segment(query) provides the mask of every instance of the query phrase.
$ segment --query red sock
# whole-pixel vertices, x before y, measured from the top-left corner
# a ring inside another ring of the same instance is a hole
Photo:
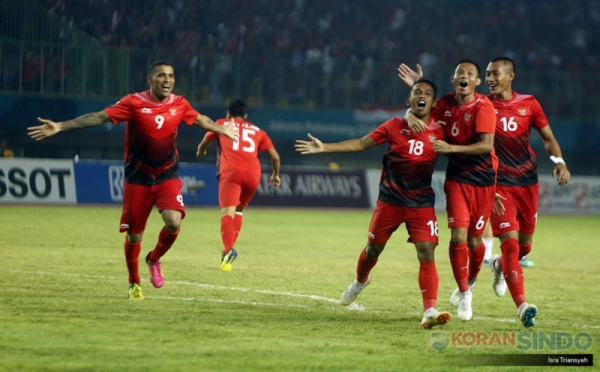
[[[485,246],[482,242],[476,249],[468,249],[469,259],[469,265],[468,263],[469,268],[468,279],[470,281],[475,281],[477,278],[481,268],[483,262],[485,251]]]
[[[230,215],[226,215],[222,217],[221,224],[221,228],[222,240],[224,248],[223,252],[224,254],[228,253],[233,246],[235,241],[234,236],[234,230],[235,230],[233,217],[229,216]]]
[[[164,256],[171,247],[177,238],[180,230],[176,232],[172,233],[167,230],[166,227],[163,227],[159,235],[158,242],[154,250],[149,254],[149,260],[156,262],[158,262],[162,256]]]
[[[359,257],[357,268],[357,275],[356,280],[361,283],[363,283],[367,281],[369,274],[372,269],[376,264],[378,260],[378,257],[372,258],[368,258],[366,255],[366,248],[364,248]]]
[[[509,290],[514,301],[517,307],[521,305],[525,301],[524,290],[524,281],[523,272],[519,262],[519,254],[520,250],[518,241],[515,239],[510,239],[501,244],[502,258],[502,271]]]
[[[141,248],[141,242],[134,244],[130,243],[126,238],[124,248],[126,263],[128,269],[129,275],[129,284],[140,283],[140,279],[138,269],[138,259]]]
[[[235,243],[237,240],[241,231],[242,223],[242,212],[236,212],[234,218],[234,241],[233,245],[235,245]]]
[[[531,243],[527,245],[519,245],[519,261],[525,256],[530,253],[532,244]]]
[[[468,253],[467,243],[457,244],[450,242],[449,253],[452,270],[456,281],[461,292],[465,292],[469,290],[468,285],[468,272],[467,270],[469,254]]]
[[[419,277],[418,279],[423,299],[424,310],[431,308],[435,308],[438,291],[439,281],[435,263],[434,259],[429,261],[425,261],[420,263]]]

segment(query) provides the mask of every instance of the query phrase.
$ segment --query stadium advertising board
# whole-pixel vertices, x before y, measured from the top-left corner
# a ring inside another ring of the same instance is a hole
[[[124,167],[122,162],[112,161],[85,161],[75,162],[74,167],[76,173],[77,201],[81,203],[101,203],[106,204],[123,202]],[[212,165],[205,165],[181,163],[179,174],[183,183],[182,192],[186,206],[199,205],[211,206],[218,205],[218,183],[216,179],[216,167]]]
[[[550,176],[539,176],[540,187],[539,196],[539,212],[567,213],[575,213],[579,214],[588,213],[600,213],[600,177],[573,176],[568,183],[562,186],[557,186],[555,179]]]
[[[9,158],[0,160],[0,203],[50,204],[75,204],[77,201],[75,189],[75,177],[72,160],[57,160]]]
[[[339,171],[333,172],[326,169],[306,169],[290,167],[281,167],[281,187],[268,186],[270,171],[263,172],[261,182],[256,193],[250,205],[273,206],[326,207],[349,208],[369,208],[369,199],[364,171]]]

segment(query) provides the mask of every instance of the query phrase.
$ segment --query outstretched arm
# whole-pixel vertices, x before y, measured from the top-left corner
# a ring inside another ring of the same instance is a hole
[[[280,177],[280,158],[278,152],[274,149],[276,148],[271,148],[266,151],[270,157],[271,159],[272,166],[273,172],[269,180],[269,185],[280,186],[281,182]]]
[[[39,118],[37,119],[44,125],[29,127],[27,128],[29,136],[37,141],[53,136],[59,132],[68,130],[98,126],[110,121],[110,118],[105,111],[100,111],[86,114],[74,119],[62,122],[54,122],[50,120]]]
[[[453,153],[459,153],[467,155],[474,155],[487,154],[491,153],[494,145],[494,134],[488,133],[481,133],[479,142],[469,145],[451,145],[444,141],[439,140],[434,142],[434,151],[440,153],[444,154]]]
[[[557,141],[554,136],[552,131],[549,126],[537,130],[538,131],[543,141],[546,152],[550,155],[552,160],[556,165],[552,173],[553,178],[557,176],[557,184],[560,186],[565,184],[569,181],[570,177],[570,173],[566,166],[566,164],[562,158],[562,155],[560,147]]]
[[[208,149],[212,142],[213,141],[209,140],[205,137],[204,137],[198,147],[197,152],[197,157],[202,157],[206,155]]]
[[[403,63],[398,66],[398,75],[401,81],[402,81],[407,85],[412,88],[416,81],[423,76],[423,72],[421,66],[417,63],[417,72],[409,68],[406,64]]]
[[[308,137],[312,140],[310,141],[296,140],[295,149],[302,154],[312,154],[326,152],[361,152],[368,148],[378,144],[369,135],[359,138],[336,143],[322,143],[318,138],[314,137],[309,132]]]
[[[233,140],[234,142],[238,142],[239,134],[235,127],[231,123],[227,125],[223,126],[218,125],[208,117],[204,115],[199,114],[194,122],[194,124],[208,131],[214,132],[218,134],[222,134]]]

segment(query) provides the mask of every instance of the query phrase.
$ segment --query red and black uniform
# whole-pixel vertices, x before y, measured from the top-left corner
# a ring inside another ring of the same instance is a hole
[[[114,105],[105,109],[112,122],[116,124],[123,121],[127,121],[125,151],[125,174],[123,208],[120,230],[135,234],[141,233],[145,229],[146,221],[154,204],[161,211],[166,209],[179,210],[185,217],[185,210],[181,193],[181,182],[178,175],[179,165],[178,161],[179,157],[176,147],[177,128],[182,121],[191,126],[199,114],[183,97],[171,94],[167,102],[155,102],[148,91],[138,93],[127,95]]]

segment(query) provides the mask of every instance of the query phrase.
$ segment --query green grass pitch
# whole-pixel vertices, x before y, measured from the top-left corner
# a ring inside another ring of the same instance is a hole
[[[525,330],[518,320],[510,295],[498,299],[492,291],[490,268],[483,268],[473,292],[474,319],[462,323],[447,300],[455,287],[448,257],[449,230],[441,228],[436,257],[440,284],[437,307],[454,315],[448,325],[429,331],[421,329],[422,303],[417,281],[418,263],[413,245],[406,242],[407,232],[402,226],[391,239],[372,273],[373,283],[363,291],[352,311],[336,303],[344,289],[354,279],[357,257],[365,244],[371,211],[357,211],[248,208],[244,214],[243,231],[236,245],[239,255],[230,273],[220,272],[220,211],[215,208],[189,208],[178,241],[161,261],[166,283],[162,289],[152,288],[143,258],[154,247],[163,220],[153,211],[143,240],[140,267],[145,301],[127,301],[127,276],[123,252],[124,234],[118,234],[120,207],[0,206],[0,371],[385,371],[464,370],[459,362],[477,354],[568,353],[599,354],[600,332],[598,284],[600,280],[600,216],[540,216],[531,257],[536,267],[524,269],[527,299],[541,310],[535,327]],[[588,350],[517,349],[517,345],[479,342],[468,345],[451,343],[441,352],[430,346],[434,332],[450,339],[467,334],[490,339],[494,334],[524,336],[567,334],[573,337],[584,332],[594,341]],[[479,366],[477,370],[518,370],[522,367]],[[438,214],[440,226],[446,226],[446,215]],[[500,251],[497,240],[493,252]],[[573,369],[556,367],[553,371]],[[526,367],[528,371],[544,367]]]

